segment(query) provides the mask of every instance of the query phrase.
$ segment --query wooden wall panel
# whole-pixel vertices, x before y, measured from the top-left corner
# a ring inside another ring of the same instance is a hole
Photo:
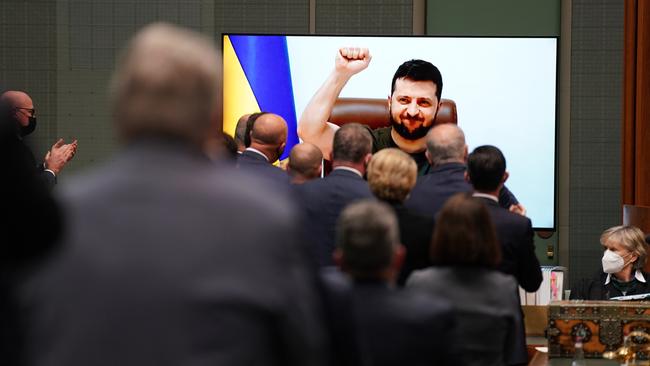
[[[623,204],[650,206],[650,1],[626,0],[625,5],[625,58],[624,81],[623,134],[623,159],[622,200]]]

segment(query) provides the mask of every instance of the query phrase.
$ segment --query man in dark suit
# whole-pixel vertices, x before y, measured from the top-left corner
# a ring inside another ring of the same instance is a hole
[[[0,179],[0,187],[2,207],[7,214],[0,223],[0,365],[7,366],[23,365],[22,354],[23,329],[15,296],[16,285],[22,272],[52,251],[61,234],[62,228],[62,220],[59,207],[47,187],[40,178],[35,168],[33,157],[18,136],[13,118],[15,111],[0,98],[0,163],[6,175],[5,179]]]
[[[407,290],[397,290],[392,287],[400,270],[404,255],[404,249],[399,243],[399,232],[396,215],[387,204],[370,200],[364,200],[350,205],[342,212],[337,225],[337,246],[335,257],[340,269],[352,278],[350,283],[338,280],[332,271],[324,272],[325,287],[337,294],[337,299],[346,301],[349,307],[333,316],[348,319],[353,325],[352,334],[359,345],[361,359],[370,365],[380,366],[401,365],[455,365],[452,349],[455,343],[449,336],[453,330],[453,318],[450,304],[440,299],[434,299],[423,293]],[[350,339],[350,334],[341,334],[339,338]]]
[[[335,225],[339,215],[345,206],[358,199],[373,197],[366,182],[363,177],[371,157],[372,141],[370,134],[365,127],[358,124],[347,124],[335,132],[333,143],[333,170],[326,178],[313,180],[295,187],[295,192],[303,212],[303,228],[305,240],[309,242],[319,265],[323,266],[334,265],[332,255],[335,245]]]
[[[217,108],[221,84],[219,55],[209,39],[171,25],[153,24],[140,31],[127,47],[112,81],[113,113],[120,138],[129,145],[109,163],[75,182],[63,194],[68,223],[61,250],[24,285],[23,293],[28,319],[28,353],[31,364],[46,365],[324,365],[321,322],[316,310],[318,303],[304,248],[297,240],[296,214],[285,196],[271,192],[245,172],[211,162],[201,150],[205,141],[222,129]]]
[[[288,185],[289,180],[285,171],[273,165],[283,153],[286,144],[287,130],[287,125],[285,120],[281,116],[270,113],[260,113],[257,117],[251,127],[250,132],[250,145],[238,156],[237,165],[240,169],[245,170],[255,175],[284,186]]]
[[[0,98],[10,109],[9,122],[16,126],[16,133],[15,137],[19,142],[22,152],[31,162],[30,162],[37,170],[40,177],[46,184],[49,188],[53,188],[57,181],[57,177],[66,164],[74,157],[77,149],[77,141],[75,140],[69,144],[65,144],[63,139],[59,139],[51,148],[47,153],[42,163],[38,163],[32,152],[24,142],[24,138],[29,135],[35,130],[37,122],[36,113],[32,99],[27,93],[20,91],[14,91],[12,90],[1,93]]]
[[[467,175],[475,191],[474,195],[484,201],[488,208],[496,230],[497,237],[502,249],[502,259],[499,270],[507,274],[513,275],[521,287],[528,292],[533,292],[538,289],[542,281],[542,275],[539,262],[536,256],[534,243],[533,232],[530,219],[518,214],[512,213],[498,205],[498,195],[508,177],[505,158],[498,148],[486,145],[477,147],[468,157],[468,164]],[[519,360],[524,364],[527,360],[526,355],[524,329],[521,323],[521,338],[522,346]]]
[[[443,124],[433,127],[428,133],[426,139],[426,156],[432,168],[423,176],[419,176],[417,182],[405,204],[409,208],[434,218],[437,213],[446,201],[454,194],[464,192],[472,192],[474,188],[465,180],[466,162],[468,150],[463,131],[455,124]],[[505,186],[499,195],[499,205],[521,214],[525,214],[525,209]]]

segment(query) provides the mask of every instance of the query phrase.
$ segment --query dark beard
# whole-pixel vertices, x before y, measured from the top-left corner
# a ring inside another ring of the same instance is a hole
[[[406,126],[394,120],[391,114],[390,118],[392,127],[399,135],[408,140],[416,140],[426,136],[426,135],[432,126],[427,126],[421,125],[414,130],[410,132],[406,127]]]

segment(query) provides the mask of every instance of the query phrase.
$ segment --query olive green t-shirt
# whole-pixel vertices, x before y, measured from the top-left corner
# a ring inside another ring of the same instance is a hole
[[[400,148],[392,139],[391,134],[392,127],[385,127],[372,130],[369,126],[365,126],[369,131],[373,139],[373,153],[385,148]],[[419,153],[408,154],[416,161],[418,168],[418,175],[423,175],[427,174],[430,168],[429,162],[427,161],[424,150]]]

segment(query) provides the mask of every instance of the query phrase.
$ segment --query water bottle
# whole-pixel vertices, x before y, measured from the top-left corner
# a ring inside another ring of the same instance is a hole
[[[575,346],[575,351],[573,359],[571,366],[586,366],[586,362],[584,354],[582,339],[583,338],[579,337],[576,339]]]

